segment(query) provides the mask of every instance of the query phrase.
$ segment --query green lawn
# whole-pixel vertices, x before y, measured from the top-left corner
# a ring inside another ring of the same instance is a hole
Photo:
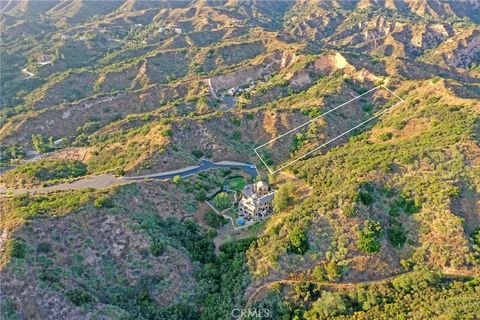
[[[245,179],[242,177],[231,177],[233,178],[229,178],[225,181],[225,185],[232,190],[236,191],[240,191],[241,190],[245,187],[246,183]]]

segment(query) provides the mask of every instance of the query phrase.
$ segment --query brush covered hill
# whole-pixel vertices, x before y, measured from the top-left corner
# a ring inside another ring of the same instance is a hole
[[[475,1],[449,2],[420,0],[352,1],[75,1],[25,1],[1,2],[2,69],[0,123],[0,160],[2,167],[17,167],[0,176],[0,184],[31,188],[68,179],[113,172],[120,175],[153,173],[197,164],[200,156],[214,161],[231,160],[256,163],[265,179],[269,174],[252,149],[364,93],[364,101],[325,116],[263,149],[262,157],[276,169],[402,100],[395,108],[281,172],[268,177],[277,190],[274,216],[248,233],[256,237],[230,242],[214,252],[215,233],[202,225],[195,212],[201,210],[205,195],[216,183],[197,176],[178,183],[142,182],[107,190],[87,190],[2,198],[2,271],[1,309],[5,318],[93,319],[97,318],[194,319],[229,319],[234,306],[252,306],[271,310],[273,318],[299,319],[356,318],[468,318],[480,310],[474,295],[479,293],[480,252],[479,173],[480,51],[480,5]],[[383,84],[401,98],[392,98],[388,91],[368,95],[368,90]],[[415,303],[435,298],[435,304]]]

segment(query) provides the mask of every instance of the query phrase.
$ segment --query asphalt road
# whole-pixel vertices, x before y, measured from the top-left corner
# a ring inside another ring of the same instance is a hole
[[[256,178],[258,176],[258,172],[256,168],[253,164],[249,164],[245,163],[229,161],[211,162],[207,160],[202,160],[198,166],[193,166],[177,170],[160,173],[151,174],[147,175],[135,176],[127,176],[122,179],[135,180],[147,178],[158,179],[167,179],[172,178],[177,175],[182,177],[186,177],[197,173],[211,169],[227,168],[231,168],[240,169],[248,173],[252,178]]]
[[[40,186],[32,188],[28,188],[10,189],[0,186],[0,195],[10,194],[15,195],[29,193],[46,193],[55,191],[74,190],[81,190],[90,188],[101,189],[116,185],[124,184],[135,181],[139,181],[147,179],[170,179],[177,175],[182,177],[186,177],[206,170],[224,168],[232,168],[244,170],[246,172],[254,178],[258,176],[258,171],[254,165],[245,163],[230,161],[211,162],[207,160],[202,160],[198,166],[193,166],[171,171],[157,173],[146,175],[117,177],[111,174],[106,174],[81,178],[74,181],[62,183],[44,187]]]

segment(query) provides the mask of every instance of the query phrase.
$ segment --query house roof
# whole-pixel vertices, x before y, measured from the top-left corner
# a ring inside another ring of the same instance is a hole
[[[261,181],[259,181],[255,183],[256,187],[267,187],[269,186],[265,183],[267,182]]]
[[[270,193],[257,199],[257,202],[260,204],[262,204],[272,201],[274,196],[274,192]]]
[[[252,186],[251,184],[244,187],[241,192],[244,197],[245,198],[249,198],[253,200],[256,203],[262,204],[271,201],[273,198],[273,192],[262,196],[254,192],[253,184]],[[263,187],[268,187],[268,186],[265,182],[261,181],[255,183],[256,188]]]
[[[244,187],[241,191],[242,195],[246,197],[253,197],[254,195],[253,188],[252,190],[252,185],[248,185]]]

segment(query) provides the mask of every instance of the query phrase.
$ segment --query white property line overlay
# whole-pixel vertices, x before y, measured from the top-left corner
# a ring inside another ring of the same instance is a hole
[[[268,170],[272,174],[277,172],[293,164],[309,155],[323,147],[345,135],[363,125],[385,113],[391,110],[397,106],[406,101],[400,97],[384,85],[379,85],[344,103],[308,121],[303,124],[296,127],[282,134],[259,146],[253,150]],[[272,171],[259,154],[257,150],[267,145],[292,132],[300,128],[305,126],[310,123],[317,120],[322,117],[332,112],[353,101],[358,99],[367,94],[380,88],[381,86],[385,89],[395,97],[401,100],[392,106],[376,114],[370,118],[337,136],[331,139],[296,159],[286,164],[274,171]]]

